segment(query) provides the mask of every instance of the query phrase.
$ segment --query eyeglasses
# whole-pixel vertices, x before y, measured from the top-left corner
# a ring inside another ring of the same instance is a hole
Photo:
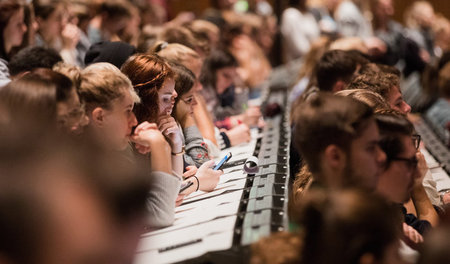
[[[397,157],[389,159],[392,161],[400,161],[405,162],[409,170],[413,170],[417,168],[418,162],[418,160],[415,156],[411,158],[407,158]]]
[[[417,151],[419,149],[421,141],[421,136],[418,134],[414,134],[412,137],[414,144],[414,145]]]

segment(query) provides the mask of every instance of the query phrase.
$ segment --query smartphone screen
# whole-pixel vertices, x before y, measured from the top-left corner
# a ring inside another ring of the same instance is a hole
[[[220,170],[225,163],[232,157],[232,153],[230,152],[221,160],[220,161],[214,168],[214,170]]]

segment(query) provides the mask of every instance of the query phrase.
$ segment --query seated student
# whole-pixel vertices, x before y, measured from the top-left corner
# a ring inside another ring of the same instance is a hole
[[[194,96],[194,89],[195,75],[188,69],[180,64],[174,63],[170,63],[170,65],[175,74],[175,91],[177,92],[177,96],[175,99],[175,103],[173,108],[172,115],[180,126],[183,134],[183,143],[185,146],[186,155],[184,157],[186,163],[200,167],[205,162],[210,160],[207,147],[196,125],[195,120],[193,117],[193,108],[197,103]]]
[[[118,41],[119,39],[118,35],[120,31],[124,29],[131,19],[132,17],[130,10],[126,5],[132,4],[128,2],[120,0],[110,0],[99,3],[98,10],[96,16],[92,19],[88,27],[88,37],[91,43],[94,44],[103,41]]]
[[[180,63],[189,69],[194,73],[196,78],[194,88],[194,96],[197,103],[193,108],[195,121],[204,139],[208,146],[209,155],[212,157],[219,157],[220,150],[215,146],[218,146],[223,149],[246,142],[250,141],[250,132],[249,128],[246,124],[242,124],[232,129],[219,131],[219,129],[214,126],[212,118],[206,107],[206,103],[201,93],[203,87],[200,81],[200,78],[203,62],[199,55],[193,50],[183,45],[174,43],[168,44],[163,42],[156,45],[153,49],[158,55],[171,61],[175,61]]]
[[[297,110],[294,117],[294,123],[293,140],[296,147],[303,157],[312,174],[313,180],[312,186],[321,186],[330,190],[351,187],[357,187],[369,190],[375,189],[378,176],[381,172],[381,166],[385,160],[386,156],[379,146],[379,135],[372,111],[367,105],[353,99],[318,92],[318,96],[302,104]]]
[[[432,126],[434,130],[444,144],[450,147],[450,63],[447,63],[442,69],[439,73],[438,85],[440,94],[440,98],[435,102],[425,114],[425,116]]]
[[[35,113],[29,111],[27,121],[33,124],[28,130],[5,128],[0,128],[0,234],[0,262],[13,264],[26,263],[96,263],[100,264],[125,263],[132,263],[139,239],[143,231],[143,221],[146,215],[146,198],[149,186],[148,180],[125,165],[119,157],[114,157],[109,153],[68,140],[49,129],[45,124],[37,122]],[[37,132],[45,129],[45,133]]]
[[[27,27],[24,22],[24,6],[17,0],[5,0],[0,3],[0,87],[6,85],[10,81],[9,76],[8,69],[7,65],[9,60],[14,52],[14,48],[18,47],[22,44]]]
[[[275,264],[298,263],[307,264],[311,263],[320,264],[338,263],[336,264],[403,263],[398,255],[401,219],[396,208],[380,196],[375,194],[353,189],[348,189],[339,191],[327,192],[319,190],[312,191],[297,207],[294,213],[295,222],[300,228],[290,233],[276,233],[253,244],[251,264]]]
[[[385,167],[378,180],[377,187],[377,192],[384,196],[388,200],[394,203],[401,204],[407,202],[411,196],[418,216],[417,217],[412,214],[407,214],[406,208],[402,207],[402,210],[405,217],[405,223],[411,226],[421,234],[423,234],[433,226],[437,226],[438,220],[437,213],[429,199],[422,184],[423,178],[428,170],[423,156],[417,149],[418,147],[413,136],[414,129],[412,124],[403,116],[399,113],[389,111],[377,114],[376,119],[380,132],[380,145],[387,157]],[[417,244],[421,240],[414,240],[412,241],[406,241],[411,245]]]
[[[36,68],[46,68],[51,69],[57,63],[62,61],[62,59],[58,52],[50,48],[34,46],[30,46],[21,50],[17,54],[12,57],[8,65],[10,75],[12,79],[20,77],[24,73]]]
[[[217,126],[229,129],[234,127],[242,123],[252,126],[262,125],[260,120],[261,114],[259,107],[247,107],[248,102],[248,92],[239,86],[236,80],[238,77],[236,71],[238,64],[234,57],[228,52],[218,50],[212,52],[210,56],[204,61],[201,80],[203,87],[202,93],[207,103],[207,108],[209,112],[213,114],[213,118]]]
[[[3,121],[12,125],[27,116],[29,111],[33,112],[36,116],[36,120],[46,120],[45,123],[52,124],[61,130],[69,132],[71,134],[81,134],[84,127],[88,124],[89,120],[85,114],[83,105],[80,102],[75,86],[69,78],[61,74],[48,69],[38,68],[18,79],[16,79],[0,90],[1,95],[0,98],[3,110]]]
[[[390,108],[388,104],[385,101],[380,95],[367,90],[357,89],[353,90],[343,90],[334,94],[337,95],[346,97],[350,97],[366,104],[372,108],[375,112],[382,111]],[[293,183],[293,187],[294,203],[303,197],[303,191],[308,188],[311,183],[312,179],[311,173],[308,167],[305,163],[296,174],[295,179]]]
[[[304,100],[308,98],[310,94],[316,92],[317,90],[329,92],[337,92],[343,90],[347,86],[357,73],[357,70],[363,65],[369,62],[362,54],[356,51],[331,50],[326,52],[325,52],[316,65],[311,79],[307,89],[304,94],[299,100]]]
[[[77,64],[77,55],[78,55],[76,47],[80,39],[80,29],[75,25],[69,22],[68,19],[67,9],[71,2],[65,2],[53,0],[33,0],[33,5],[37,28],[35,38],[35,42],[37,46],[53,48],[58,51],[66,63]]]
[[[174,172],[187,178],[195,178],[196,184],[185,193],[191,192],[192,188],[197,190],[210,191],[214,189],[217,183],[217,179],[224,172],[218,171],[213,171],[210,167],[213,165],[214,161],[205,162],[199,169],[197,176],[194,170],[186,171],[183,176],[184,168],[184,160],[185,148],[183,145],[183,136],[174,118],[171,116],[177,94],[175,90],[174,74],[168,63],[158,56],[154,55],[137,54],[129,58],[122,67],[121,71],[128,76],[141,99],[141,104],[136,105],[135,111],[138,121],[155,123],[170,145],[171,149],[171,154],[172,168]]]
[[[392,109],[396,110],[405,114],[411,112],[411,107],[403,100],[402,95],[400,88],[400,83],[399,78],[396,74],[388,73],[382,70],[378,71],[373,71],[369,70],[361,69],[364,73],[359,75],[352,80],[345,89],[366,89],[372,91],[381,95],[388,103]]]
[[[327,92],[337,92],[344,89],[347,85],[357,73],[357,69],[369,61],[358,52],[354,51],[331,50],[324,53],[315,67],[306,90],[297,99],[292,105],[291,112],[291,118],[303,101],[308,100],[316,95],[318,91]],[[295,158],[290,158],[291,178],[294,178],[294,174],[299,171],[301,158],[293,145],[294,141],[291,141],[290,156]]]
[[[153,227],[169,226],[174,220],[174,212],[175,202],[180,186],[181,177],[173,174],[170,159],[170,148],[164,138],[154,125],[147,123],[140,124],[133,133],[133,129],[138,123],[133,112],[134,104],[140,101],[134,90],[129,79],[114,66],[106,63],[93,64],[82,71],[79,94],[86,105],[87,113],[91,121],[87,133],[93,136],[104,148],[115,151],[125,151],[129,146],[130,139],[137,143],[136,149],[145,154],[153,150],[158,150],[158,155],[151,155],[152,173],[151,171],[152,184],[148,200],[148,209],[152,217],[148,224]]]
[[[175,89],[174,74],[167,62],[155,55],[144,55],[138,54],[129,58],[122,66],[121,71],[130,79],[134,89],[141,99],[141,104],[136,105],[134,111],[139,122],[145,122],[156,123],[159,129],[167,139],[171,147],[172,159],[172,169],[181,176],[184,170],[183,157],[185,152],[181,132],[178,127],[176,122],[171,115],[175,99],[177,95]]]
[[[335,94],[345,96],[350,96],[367,104],[372,108],[373,108],[376,113],[385,111],[391,109],[391,108],[383,98],[378,94],[366,89],[353,89],[349,90],[344,90]],[[436,188],[436,183],[432,177],[431,172],[428,170],[422,183],[426,191],[429,198],[434,206],[438,207],[438,211],[443,206],[443,202],[441,200],[438,192]],[[361,82],[362,86],[365,87],[367,86]],[[363,67],[371,65],[369,63]],[[395,80],[397,78],[391,77]],[[384,81],[388,80],[386,77]],[[445,195],[446,198],[449,195]],[[390,67],[389,65],[385,67]]]

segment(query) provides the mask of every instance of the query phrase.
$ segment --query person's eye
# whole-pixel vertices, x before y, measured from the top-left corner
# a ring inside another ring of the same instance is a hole
[[[372,145],[368,147],[367,148],[366,150],[371,153],[375,152],[376,148],[374,145]]]

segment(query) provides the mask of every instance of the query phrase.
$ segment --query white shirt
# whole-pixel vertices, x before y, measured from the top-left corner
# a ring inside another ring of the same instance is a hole
[[[318,24],[315,19],[311,13],[301,13],[298,9],[290,7],[285,10],[282,15],[281,30],[282,35],[283,35],[285,55],[286,61],[290,61],[294,59],[302,56],[308,52],[310,48],[312,42],[316,40],[320,35],[320,30]]]

